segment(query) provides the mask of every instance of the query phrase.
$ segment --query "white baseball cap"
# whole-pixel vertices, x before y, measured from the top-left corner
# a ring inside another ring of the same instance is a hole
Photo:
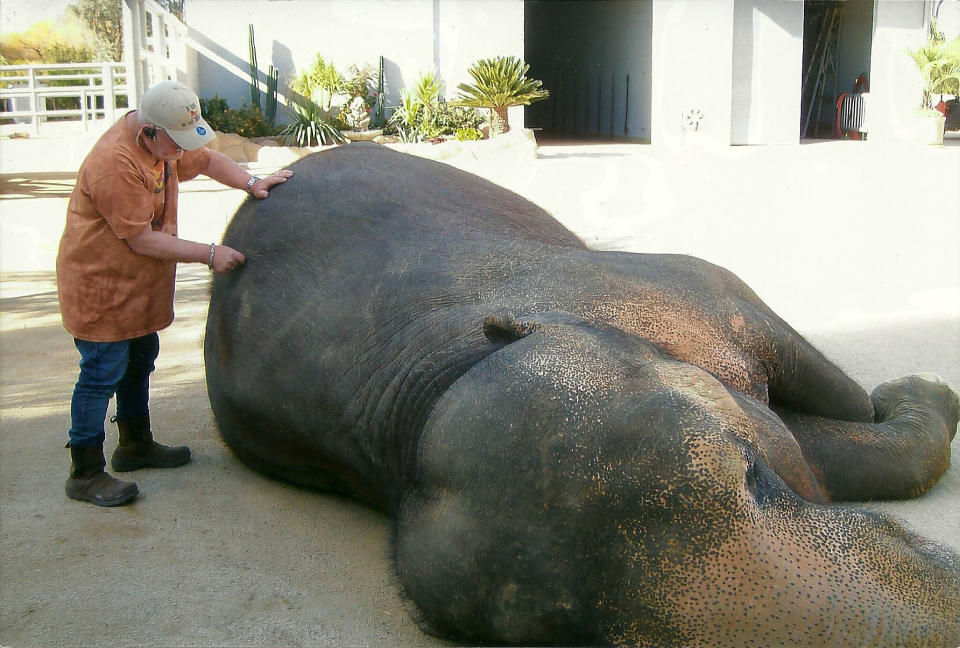
[[[154,85],[142,97],[139,108],[139,122],[150,123],[166,131],[178,146],[185,150],[198,149],[213,140],[216,136],[213,130],[202,117],[198,98],[195,92],[185,85],[177,81],[167,80]]]

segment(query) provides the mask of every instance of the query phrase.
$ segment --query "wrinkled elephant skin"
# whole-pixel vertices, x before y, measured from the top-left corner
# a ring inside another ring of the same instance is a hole
[[[455,169],[371,144],[350,144],[313,155],[295,164],[295,180],[276,188],[267,201],[247,200],[229,226],[224,242],[246,253],[246,266],[214,280],[205,340],[206,382],[222,438],[243,462],[277,478],[358,498],[394,516],[396,570],[419,625],[429,633],[466,642],[679,647],[843,646],[955,648],[960,642],[960,557],[880,515],[832,504],[840,500],[914,497],[932,486],[947,467],[958,418],[957,395],[933,376],[914,376],[886,383],[868,395],[765,306],[751,290],[729,272],[693,257],[592,251],[546,213],[508,191]]]

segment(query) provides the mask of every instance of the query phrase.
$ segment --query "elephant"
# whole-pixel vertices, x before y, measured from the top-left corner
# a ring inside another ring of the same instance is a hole
[[[419,628],[437,637],[469,643],[662,647],[845,646],[955,648],[960,642],[960,556],[885,516],[837,502],[916,497],[931,487],[948,467],[960,410],[957,393],[934,375],[920,374],[884,382],[869,394],[775,314],[732,272],[691,256],[594,250],[538,206],[499,186],[455,168],[372,143],[352,143],[309,155],[292,165],[296,180],[275,188],[269,200],[242,203],[226,229],[224,242],[246,254],[244,267],[213,279],[204,343],[207,388],[217,427],[239,461],[276,479],[355,498],[392,516],[393,565]]]

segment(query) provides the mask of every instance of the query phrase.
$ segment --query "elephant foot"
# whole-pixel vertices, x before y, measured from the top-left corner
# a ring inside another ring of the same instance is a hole
[[[960,398],[940,376],[930,373],[922,373],[892,380],[877,386],[871,394],[871,399],[874,404],[876,423],[889,423],[899,420],[916,428],[929,426],[939,420],[945,426],[951,442],[957,431],[957,424],[960,419]]]
[[[879,385],[871,394],[876,414],[876,427],[883,432],[894,460],[900,463],[900,471],[907,470],[915,476],[911,485],[903,495],[913,497],[921,495],[933,486],[950,465],[950,444],[956,434],[960,411],[960,399],[941,377],[931,374],[919,374],[896,379]]]

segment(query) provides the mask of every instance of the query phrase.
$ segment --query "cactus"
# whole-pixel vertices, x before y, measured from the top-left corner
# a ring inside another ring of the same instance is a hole
[[[377,96],[375,104],[373,108],[370,125],[371,128],[383,128],[386,122],[384,113],[385,109],[384,87],[383,56],[379,56],[379,68],[378,79]]]
[[[260,96],[258,82],[258,72],[256,50],[254,36],[254,26],[248,23],[248,34],[249,58],[251,105],[260,108]]]
[[[279,72],[271,63],[268,72],[266,92],[265,117],[271,125],[275,124],[276,113],[277,109],[277,97]]]

